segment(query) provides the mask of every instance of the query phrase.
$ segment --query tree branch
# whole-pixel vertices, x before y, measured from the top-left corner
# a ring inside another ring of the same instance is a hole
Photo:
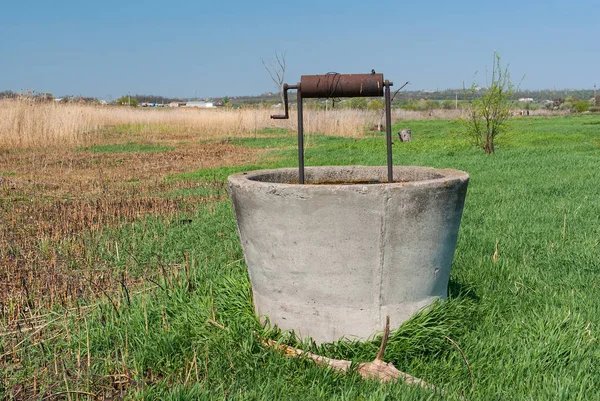
[[[393,101],[400,90],[401,90],[409,84],[409,81],[406,81],[403,85],[394,92],[391,98],[390,103],[393,102]]]
[[[379,351],[376,357],[376,360],[378,360],[382,361],[385,352],[385,348],[386,348],[390,330],[390,319],[389,315],[387,316],[386,317],[386,324],[383,335],[382,340]]]
[[[286,52],[279,54],[275,51],[275,59],[267,63],[261,57],[261,61],[264,67],[267,71],[270,77],[277,87],[282,104],[284,103],[283,88],[284,83],[285,79],[286,63]]]

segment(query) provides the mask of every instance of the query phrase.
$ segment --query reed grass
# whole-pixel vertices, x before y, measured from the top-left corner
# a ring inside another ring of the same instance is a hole
[[[183,137],[205,140],[255,135],[266,128],[277,128],[289,130],[297,130],[297,115],[293,109],[288,120],[273,120],[269,116],[281,113],[280,109],[263,107],[234,109],[158,108],[143,109],[139,108],[77,104],[61,104],[49,102],[37,102],[26,100],[0,100],[0,150],[6,150],[69,146],[90,146],[101,142],[101,134],[113,127],[125,133],[134,133],[144,138],[151,139],[158,136]],[[359,137],[382,121],[382,112],[369,110],[335,109],[326,111],[306,108],[304,115],[305,131],[345,137]],[[436,110],[429,112],[398,110],[393,111],[394,120],[446,119],[455,117],[461,111],[451,110]]]

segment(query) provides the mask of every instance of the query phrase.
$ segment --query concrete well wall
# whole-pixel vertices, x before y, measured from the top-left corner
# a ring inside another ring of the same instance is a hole
[[[312,337],[317,343],[334,341],[342,337],[366,339],[384,328],[386,315],[390,315],[392,328],[398,327],[414,313],[437,298],[445,298],[469,177],[465,172],[457,170],[394,166],[394,183],[388,185],[386,167],[349,166],[345,167],[308,167],[305,172],[307,185],[298,185],[298,169],[261,170],[229,176],[229,188],[252,286],[256,314],[268,316],[271,322],[283,329],[293,329],[300,337]]]

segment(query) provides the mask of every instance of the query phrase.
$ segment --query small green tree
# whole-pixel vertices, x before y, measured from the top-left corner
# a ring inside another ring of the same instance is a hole
[[[495,154],[495,139],[508,129],[508,119],[512,114],[514,106],[513,94],[514,86],[511,81],[508,65],[502,69],[500,56],[494,51],[494,61],[490,82],[488,87],[480,90],[475,81],[469,89],[464,89],[466,97],[471,100],[467,108],[467,117],[460,119],[465,133],[474,145],[483,149],[486,154]]]
[[[114,102],[119,105],[128,105],[134,107],[138,107],[139,103],[137,99],[127,95],[126,95],[119,98]]]

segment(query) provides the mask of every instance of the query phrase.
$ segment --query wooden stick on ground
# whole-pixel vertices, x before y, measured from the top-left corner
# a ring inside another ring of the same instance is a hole
[[[387,316],[385,328],[380,349],[375,360],[371,362],[366,362],[360,363],[357,372],[365,379],[375,379],[384,383],[392,381],[400,380],[409,385],[414,385],[428,390],[435,391],[436,387],[420,379],[398,370],[392,363],[387,363],[383,361],[383,357],[389,336],[390,326],[389,316]],[[283,351],[287,356],[294,357],[305,357],[311,359],[319,365],[327,366],[337,371],[347,372],[353,363],[347,360],[339,360],[329,358],[282,344],[278,344],[272,340],[266,340],[264,345]]]

